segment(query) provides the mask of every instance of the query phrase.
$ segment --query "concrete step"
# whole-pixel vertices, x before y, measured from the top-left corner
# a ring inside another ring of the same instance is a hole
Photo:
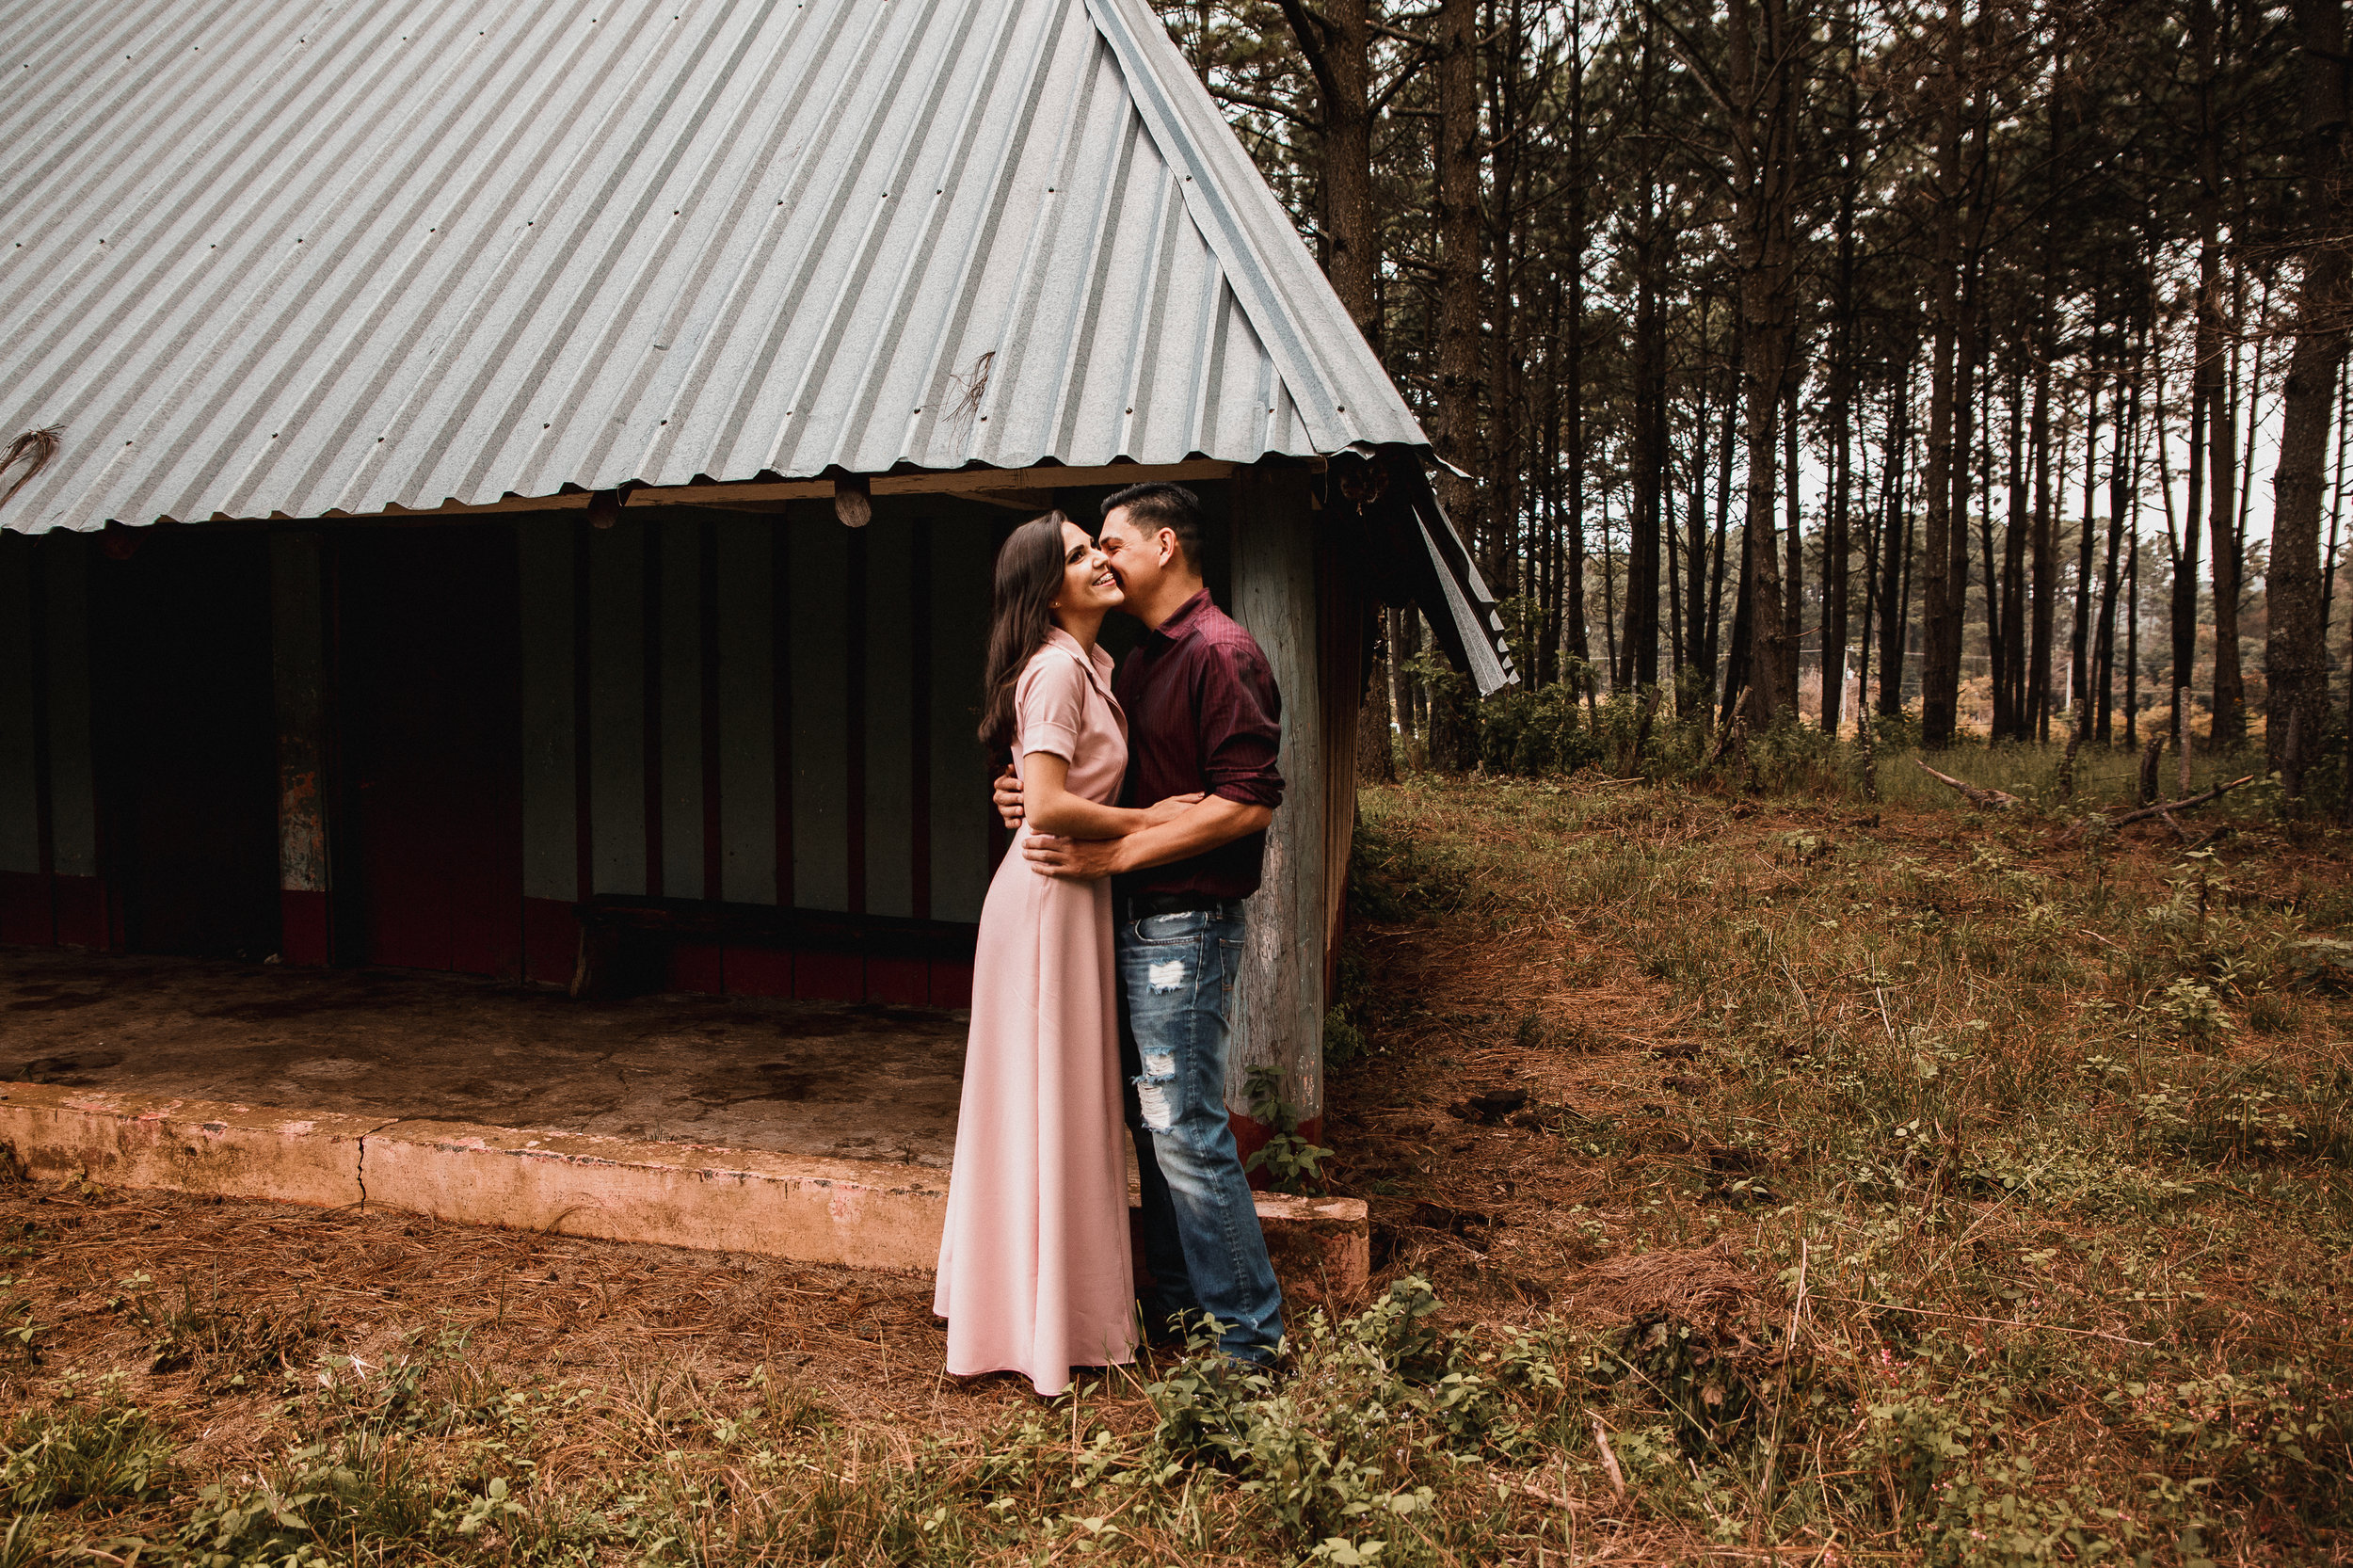
[[[945,1217],[947,1173],[934,1167],[414,1118],[360,1116],[20,1082],[0,1082],[0,1142],[29,1176],[330,1207],[378,1207],[462,1223],[611,1240],[735,1251],[855,1267],[931,1270]],[[1297,1301],[1343,1306],[1361,1296],[1369,1274],[1369,1225],[1362,1200],[1259,1194],[1257,1211],[1286,1292]]]

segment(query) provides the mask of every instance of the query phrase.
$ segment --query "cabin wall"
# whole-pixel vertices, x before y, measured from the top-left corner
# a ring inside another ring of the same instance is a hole
[[[99,541],[84,535],[34,536],[0,532],[0,942],[104,946],[115,920],[100,871],[96,775],[91,722],[88,574]]]
[[[523,514],[489,524],[513,539],[520,755],[513,824],[521,904],[499,946],[531,980],[568,983],[578,950],[574,903],[603,894],[650,896],[957,924],[976,922],[994,862],[987,760],[973,735],[991,560],[1016,514],[975,502],[884,499],[867,530],[845,530],[824,502],[766,513],[650,507],[599,530],[580,512]],[[278,896],[279,950],[287,963],[366,962],[367,888],[350,850],[354,799],[342,743],[363,719],[342,690],[339,605],[388,534],[377,524],[338,520],[273,528],[264,552],[252,530],[0,536],[0,943],[138,945],[121,917],[121,888],[138,886],[135,863],[103,878],[108,748],[92,743],[92,656],[126,634],[119,615],[93,625],[90,595],[124,570],[104,550],[243,552],[263,574],[254,601],[271,654],[248,699],[274,712],[275,840],[254,854]],[[957,1006],[969,996],[969,964],[687,946],[670,980],[682,988]],[[135,680],[150,651],[107,664],[115,685]],[[412,544],[442,525],[417,521],[396,531]]]
[[[513,540],[518,757],[499,763],[513,788],[514,936],[496,949],[532,981],[568,983],[577,957],[576,903],[600,895],[650,896],[936,922],[976,922],[1001,840],[986,798],[989,765],[973,735],[993,551],[1019,515],[972,502],[884,497],[868,529],[845,530],[822,501],[765,513],[647,507],[597,529],[582,512],[528,513],[487,524]],[[1228,1100],[1240,1109],[1252,1064],[1280,1067],[1286,1099],[1312,1124],[1322,1104],[1321,1041],[1332,903],[1353,794],[1321,689],[1337,668],[1330,549],[1304,473],[1250,470],[1204,498],[1228,520],[1224,600],[1264,646],[1284,695],[1286,801],[1272,830],[1265,888],[1253,902]],[[90,585],[114,536],[0,536],[0,941],[124,945],[120,898],[101,877],[104,755],[92,752]],[[362,562],[372,523],[340,520],[271,528],[266,555],[282,954],[291,964],[366,961],[358,920],[342,741],[354,720],[339,684],[339,563]],[[670,983],[682,989],[955,1005],[968,997],[968,965],[690,944],[678,952]],[[201,545],[204,530],[179,531],[173,548]],[[1073,493],[1066,504],[1082,515],[1096,497]],[[405,524],[412,539],[441,525]]]
[[[962,924],[977,920],[991,864],[985,760],[972,733],[989,565],[1009,513],[953,501],[926,505],[884,502],[866,530],[843,529],[827,504],[796,504],[776,515],[663,507],[596,529],[576,514],[529,517],[520,525],[525,971],[535,980],[568,980],[578,939],[570,904],[598,894],[679,898]],[[684,947],[673,980],[681,987],[958,1005],[968,993],[968,968],[915,961]]]

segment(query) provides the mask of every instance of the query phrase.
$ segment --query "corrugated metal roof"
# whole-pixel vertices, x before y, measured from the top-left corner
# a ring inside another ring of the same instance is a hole
[[[0,182],[0,433],[63,425],[58,456],[0,512],[16,530],[426,506],[588,488],[968,466],[1238,459],[1426,440],[1257,173],[1143,0],[0,0],[0,142],[16,152]]]

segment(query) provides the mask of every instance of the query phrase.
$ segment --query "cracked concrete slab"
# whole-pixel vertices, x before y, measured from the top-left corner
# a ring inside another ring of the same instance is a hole
[[[155,1188],[333,1207],[356,1205],[363,1198],[360,1174],[364,1140],[392,1119],[20,1083],[0,1083],[0,1137],[29,1174],[59,1180],[81,1176],[104,1185]]]
[[[929,1010],[671,996],[601,1004],[452,975],[304,969],[40,949],[0,949],[0,1140],[34,1176],[337,1207],[366,1204],[512,1228],[740,1251],[855,1266],[929,1269],[936,1259],[960,1087],[965,1015]],[[1287,1289],[1306,1301],[1346,1301],[1364,1288],[1369,1229],[1362,1201],[1267,1196],[1257,1206]]]
[[[679,1142],[947,1168],[952,1156],[966,1015],[937,1010],[674,995],[591,1004],[553,992],[442,974],[311,969],[40,949],[0,949],[0,1080],[260,1105],[296,1105],[344,1115],[432,1118],[653,1142]]]

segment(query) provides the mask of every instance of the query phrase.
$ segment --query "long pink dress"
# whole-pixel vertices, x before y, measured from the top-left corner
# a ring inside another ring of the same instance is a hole
[[[1071,1367],[1124,1364],[1133,1359],[1135,1305],[1129,1247],[1109,883],[1063,881],[1035,873],[1016,846],[997,868],[981,918],[957,1136],[934,1310],[949,1320],[946,1371],[954,1376],[1017,1370],[1048,1398],[1069,1386]],[[1126,720],[1111,692],[1112,658],[1055,629],[1026,667],[1016,688],[1016,760],[1042,751],[1068,760],[1067,789],[1099,804],[1114,800],[1127,762]]]

